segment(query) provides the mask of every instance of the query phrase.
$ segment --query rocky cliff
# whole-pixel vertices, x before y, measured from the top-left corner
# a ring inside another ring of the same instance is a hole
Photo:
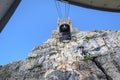
[[[75,35],[70,42],[66,43],[59,42],[56,38],[51,38],[49,39],[41,45],[37,47],[34,48],[30,53],[28,57],[25,61],[20,61],[9,64],[2,66],[0,66],[0,80],[120,80],[120,32],[118,31],[88,31],[84,32],[85,31],[77,33]]]

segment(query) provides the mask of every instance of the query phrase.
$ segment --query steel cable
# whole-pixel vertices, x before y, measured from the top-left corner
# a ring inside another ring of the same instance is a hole
[[[58,16],[60,18],[68,18],[69,17],[70,5],[68,2],[64,2],[64,5],[61,5],[59,1],[55,0],[54,0],[55,6],[57,10]],[[63,8],[64,11],[62,11]],[[64,12],[63,14],[61,13]]]

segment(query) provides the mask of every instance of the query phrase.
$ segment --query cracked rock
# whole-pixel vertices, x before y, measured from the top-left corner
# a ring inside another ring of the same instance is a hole
[[[54,37],[59,35],[55,34],[55,36],[49,39],[41,45],[36,47],[30,52],[28,57],[27,59],[23,61],[19,61],[9,64],[0,66],[0,80],[120,80],[120,31],[81,31],[83,32],[75,33],[74,36],[75,39],[73,39],[69,42],[65,43],[60,42]]]

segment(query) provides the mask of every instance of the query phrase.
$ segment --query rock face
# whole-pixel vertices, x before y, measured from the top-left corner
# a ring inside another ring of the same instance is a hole
[[[75,34],[70,42],[66,43],[59,42],[56,38],[51,38],[46,41],[46,42],[39,46],[34,48],[30,53],[28,57],[25,61],[20,61],[9,64],[2,66],[0,66],[0,80],[120,80],[120,32],[118,31],[89,31],[87,32],[80,32]]]

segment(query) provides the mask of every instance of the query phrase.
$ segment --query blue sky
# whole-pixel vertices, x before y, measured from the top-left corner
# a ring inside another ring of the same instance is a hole
[[[51,32],[57,28],[57,21],[58,17],[56,8],[55,7],[54,0],[22,0],[22,1],[14,14],[4,29],[0,35],[0,65],[4,65],[10,63],[20,60],[25,60],[27,57],[29,53],[34,47],[39,45],[46,41],[47,39],[51,37]],[[93,10],[79,7],[70,5],[70,14],[69,16],[71,19],[73,26],[77,27],[80,30],[78,31],[99,30],[120,30],[120,13],[105,12],[101,11]]]

